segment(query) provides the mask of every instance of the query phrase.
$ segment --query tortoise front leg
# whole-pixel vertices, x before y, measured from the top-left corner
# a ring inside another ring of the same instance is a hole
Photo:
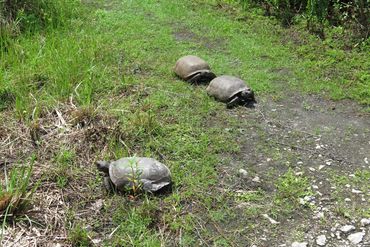
[[[105,176],[104,179],[104,181],[103,182],[105,187],[107,191],[112,192],[114,191],[114,187],[111,180],[109,176]]]
[[[231,99],[228,103],[226,103],[227,108],[232,108],[236,106],[241,104],[243,100],[243,99],[238,96],[235,96],[235,97]]]

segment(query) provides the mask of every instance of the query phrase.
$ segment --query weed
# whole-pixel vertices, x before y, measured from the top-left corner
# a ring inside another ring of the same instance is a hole
[[[74,167],[75,152],[71,150],[64,148],[62,148],[60,152],[57,155],[55,159],[56,167],[52,169],[54,169],[54,178],[56,183],[58,187],[62,188],[66,187],[72,175],[72,174]]]
[[[138,165],[138,161],[136,157],[135,157],[129,161],[129,165],[131,169],[131,173],[129,174],[128,179],[130,183],[127,188],[130,191],[132,191],[134,197],[138,195],[141,192],[143,185],[140,178],[142,174],[142,172],[139,168]]]
[[[30,204],[32,197],[33,193],[36,189],[38,185],[37,183],[30,189],[30,180],[35,159],[35,155],[31,159],[29,166],[13,167],[9,174],[7,173],[6,166],[4,171],[5,181],[0,184],[0,216],[3,220],[2,225],[0,240],[2,239],[5,226],[9,216],[21,213]]]
[[[79,224],[77,224],[71,229],[70,229],[68,233],[69,239],[73,245],[73,246],[80,247],[85,247],[90,246],[90,242],[87,230]]]
[[[9,174],[5,169],[5,184],[1,184],[0,189],[0,211],[2,215],[5,212],[10,214],[22,209],[29,203],[33,192],[34,192],[35,188],[31,189],[29,188],[32,171],[35,158],[32,158],[29,166],[16,167],[12,168]],[[2,216],[6,216],[6,214]]]
[[[297,207],[300,198],[304,198],[303,197],[312,195],[313,193],[311,190],[310,184],[308,178],[303,176],[297,176],[292,169],[290,169],[278,179],[276,185],[277,190],[277,194],[275,198],[275,202],[278,205],[283,205],[291,207]]]

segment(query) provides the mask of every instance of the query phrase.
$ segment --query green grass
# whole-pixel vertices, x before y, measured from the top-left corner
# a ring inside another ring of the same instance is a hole
[[[174,191],[165,197],[142,196],[133,201],[128,200],[126,196],[105,196],[106,203],[98,220],[91,223],[92,229],[101,229],[105,219],[110,219],[108,236],[115,229],[111,240],[106,240],[106,246],[160,246],[160,244],[190,246],[202,244],[199,234],[216,245],[227,246],[229,239],[218,232],[218,224],[230,224],[230,219],[241,220],[229,208],[243,202],[253,204],[243,212],[251,222],[247,231],[252,232],[254,228],[264,227],[259,218],[262,212],[275,216],[282,212],[289,212],[302,208],[296,203],[300,197],[307,195],[308,179],[295,176],[291,170],[276,182],[277,192],[270,195],[262,191],[239,195],[218,192],[220,182],[217,171],[220,157],[239,151],[233,136],[237,134],[225,130],[225,126],[236,124],[224,110],[224,106],[206,95],[205,86],[193,86],[176,78],[171,69],[180,56],[192,53],[200,56],[209,62],[216,74],[229,74],[243,77],[259,96],[265,95],[277,99],[283,97],[282,90],[297,90],[326,93],[335,99],[350,98],[366,104],[370,103],[367,90],[368,84],[364,54],[354,52],[342,54],[319,44],[315,39],[306,45],[318,45],[320,49],[281,44],[281,34],[283,30],[272,21],[259,17],[247,15],[247,21],[236,20],[242,12],[225,12],[209,1],[118,1],[97,1],[86,5],[87,13],[80,18],[71,19],[71,26],[18,37],[12,44],[12,49],[1,53],[0,68],[0,114],[16,118],[30,126],[43,119],[45,110],[50,110],[62,103],[76,105],[80,113],[77,119],[86,117],[93,120],[98,116],[104,115],[118,122],[118,127],[109,138],[108,150],[95,150],[88,154],[99,159],[117,159],[123,156],[149,156],[159,159],[169,166],[173,175]],[[84,169],[98,173],[73,146],[77,143],[56,143],[62,148],[52,157],[47,158],[46,162],[53,164],[53,180],[59,188],[69,189],[70,182],[78,182],[78,176],[90,177],[86,198],[93,198],[92,191],[101,190],[101,178],[84,173]],[[71,217],[70,241],[76,245],[85,246],[90,241],[83,220]],[[87,205],[89,201],[78,201],[71,204],[71,214],[82,205]],[[332,67],[341,72],[332,74],[328,80],[326,75]],[[282,154],[276,150],[273,157],[282,160]],[[351,86],[341,83],[344,77]],[[104,133],[98,137],[102,139],[109,134]],[[261,145],[266,153],[272,151]],[[361,74],[362,82],[355,79]],[[321,59],[316,58],[316,53],[320,53]],[[346,78],[353,73],[355,78]],[[158,231],[164,228],[167,232]]]

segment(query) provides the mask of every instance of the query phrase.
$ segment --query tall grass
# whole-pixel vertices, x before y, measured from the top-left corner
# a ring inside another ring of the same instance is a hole
[[[91,60],[94,56],[90,49],[85,53],[81,54],[84,44],[91,48],[90,41],[84,36],[79,38],[67,31],[72,25],[76,26],[73,21],[82,14],[80,0],[0,0],[0,111],[15,108],[17,115],[21,118],[33,111],[36,115],[43,104],[47,105],[60,99],[67,97],[73,92],[78,95],[75,100],[85,103],[90,101],[92,92],[89,80],[82,80],[82,78],[90,78],[86,74],[93,76],[91,69]]]

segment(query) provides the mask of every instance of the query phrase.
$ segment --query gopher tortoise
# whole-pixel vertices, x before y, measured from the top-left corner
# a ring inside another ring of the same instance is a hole
[[[192,55],[186,55],[188,56],[181,57],[176,63],[174,68],[174,72],[182,79],[188,82],[193,83],[207,83],[216,77],[216,75],[212,72],[211,71],[210,66],[202,59],[196,56]]]
[[[254,92],[248,87],[244,81],[239,78],[232,76],[224,75],[215,78],[211,81],[206,90],[209,95],[213,97],[222,102],[225,102],[229,108],[233,107],[237,105],[251,105],[253,106],[256,101],[254,96]]]
[[[171,184],[171,174],[169,169],[163,164],[156,160],[152,158],[140,157],[128,157],[117,160],[111,162],[103,161],[97,161],[96,163],[98,170],[103,172],[105,174],[104,181],[104,185],[108,190],[125,191],[125,189],[133,187],[133,180],[136,179],[140,180],[142,184],[142,189],[148,192],[155,192],[161,189],[166,186]]]

